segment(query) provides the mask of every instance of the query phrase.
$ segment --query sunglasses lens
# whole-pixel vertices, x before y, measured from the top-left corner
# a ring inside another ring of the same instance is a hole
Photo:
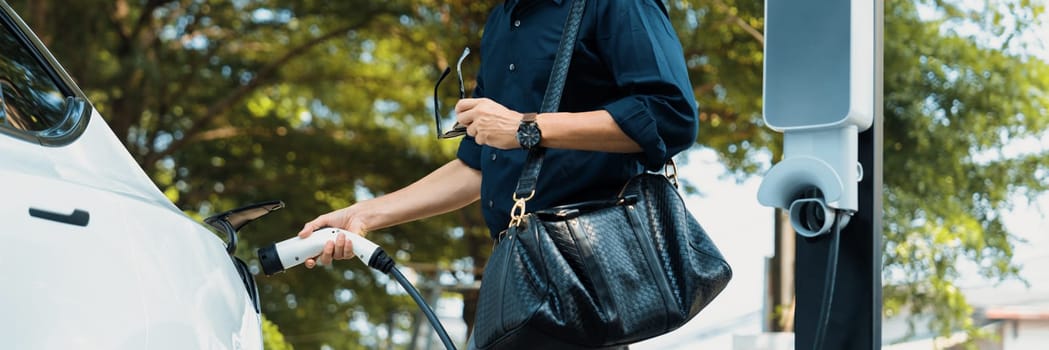
[[[459,87],[456,81],[445,82],[439,83],[436,89],[436,103],[435,105],[437,116],[436,115],[437,131],[440,134],[450,131],[456,123],[456,116],[454,112],[454,107],[459,99]],[[444,79],[447,80],[455,80],[453,76],[453,79]]]

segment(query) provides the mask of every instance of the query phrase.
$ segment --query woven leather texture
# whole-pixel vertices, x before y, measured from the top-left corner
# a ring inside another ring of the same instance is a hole
[[[624,188],[622,196],[638,196],[636,203],[615,205],[559,220],[554,213],[530,214],[521,226],[511,228],[506,238],[498,243],[489,261],[481,289],[472,348],[483,349],[588,349],[610,347],[641,341],[676,329],[691,319],[714,299],[725,287],[731,278],[731,269],[714,243],[686,208],[676,188],[664,176],[646,173],[634,177]],[[570,206],[551,209],[563,211]]]

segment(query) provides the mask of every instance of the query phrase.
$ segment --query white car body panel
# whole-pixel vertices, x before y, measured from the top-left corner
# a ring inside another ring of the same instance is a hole
[[[5,315],[0,322],[0,338],[15,342],[13,348],[44,349],[94,348],[103,349],[261,349],[260,321],[224,248],[223,240],[167,203],[160,205],[156,202],[161,193],[140,170],[117,173],[111,169],[129,169],[125,161],[112,155],[128,155],[120,143],[86,141],[113,135],[97,131],[105,125],[98,118],[78,141],[61,148],[44,147],[0,135],[0,190],[5,199],[0,202],[0,240],[0,308]],[[28,216],[30,207],[65,214],[79,208],[90,213],[90,223],[84,228]],[[116,191],[104,187],[116,180],[123,185]],[[42,156],[29,161],[12,155]],[[134,192],[149,187],[153,194]],[[101,166],[109,169],[102,172],[93,171]]]

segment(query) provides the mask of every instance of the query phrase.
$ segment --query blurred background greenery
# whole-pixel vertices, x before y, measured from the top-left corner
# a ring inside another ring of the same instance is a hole
[[[486,13],[502,1],[440,0],[15,0],[10,2],[81,86],[121,140],[169,198],[189,215],[200,218],[250,203],[281,198],[289,207],[246,229],[239,257],[253,257],[257,246],[288,237],[316,215],[400,188],[453,158],[457,142],[434,139],[432,87],[440,72],[456,59],[464,46],[478,48]],[[1017,239],[1001,224],[1016,195],[1035,197],[1049,187],[1049,154],[1042,152],[1011,153],[1001,151],[1011,142],[1045,137],[1049,120],[1049,65],[1031,51],[1046,50],[1046,33],[1032,34],[1046,4],[1028,0],[887,0],[885,18],[885,131],[884,302],[886,314],[934,314],[933,322],[915,325],[947,334],[957,329],[975,331],[968,304],[956,286],[960,264],[974,265],[989,282],[1015,278],[1019,267],[1011,258]],[[668,0],[669,11],[684,48],[702,120],[697,147],[714,149],[736,179],[761,175],[779,155],[779,137],[761,123],[762,0]],[[407,296],[389,297],[388,281],[357,264],[341,263],[329,268],[259,278],[268,345],[305,349],[408,348],[417,341],[413,329],[421,320]],[[371,233],[370,237],[419,274],[425,290],[441,285],[446,296],[463,298],[466,316],[472,315],[475,283],[491,246],[477,206],[438,217]],[[467,60],[463,68],[471,86],[479,55]]]

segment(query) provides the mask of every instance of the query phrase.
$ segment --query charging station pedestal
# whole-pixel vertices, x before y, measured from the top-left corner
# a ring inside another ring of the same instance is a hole
[[[784,159],[770,170],[759,189],[758,198],[763,205],[790,210],[792,225],[798,233],[795,256],[795,349],[808,350],[814,347],[824,289],[831,235],[827,233],[836,215],[840,221],[840,240],[836,279],[829,319],[822,344],[823,349],[876,350],[881,348],[882,131],[882,61],[884,0],[765,0],[765,31],[764,120],[769,127],[784,134]]]

